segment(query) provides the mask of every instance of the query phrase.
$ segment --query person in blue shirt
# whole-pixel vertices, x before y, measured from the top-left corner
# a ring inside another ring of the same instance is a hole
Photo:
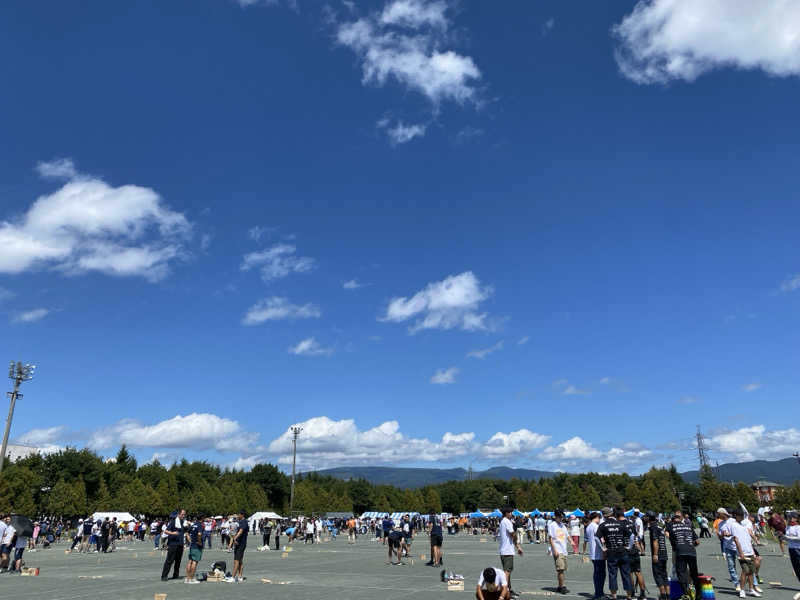
[[[194,584],[198,583],[195,577],[197,565],[202,559],[204,540],[203,542],[204,532],[203,519],[195,518],[189,528],[188,534],[190,543],[189,558],[186,570],[185,583],[190,584]]]
[[[249,532],[249,524],[245,516],[245,511],[240,509],[239,514],[238,528],[236,535],[231,543],[234,555],[234,561],[233,576],[236,583],[244,581],[243,572],[243,559],[247,544]]]
[[[387,515],[382,521],[383,544],[386,545],[389,534],[394,526],[393,520]]]
[[[428,523],[431,547],[431,560],[426,564],[433,567],[440,566],[442,563],[441,547],[443,542],[443,532],[440,517],[432,510],[429,515],[429,519]]]

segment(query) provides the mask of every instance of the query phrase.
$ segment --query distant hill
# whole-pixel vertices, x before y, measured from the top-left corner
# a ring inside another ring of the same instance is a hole
[[[392,485],[402,488],[416,488],[458,480],[464,481],[467,477],[467,470],[462,468],[443,469],[360,466],[329,468],[317,472],[322,475],[326,475],[345,480],[362,478],[376,485]],[[760,460],[748,462],[723,464],[718,467],[718,478],[723,481],[743,481],[749,484],[761,478],[788,486],[800,478],[800,465],[794,457],[775,461]],[[494,479],[509,480],[513,478],[528,480],[553,477],[555,472],[497,466],[481,471],[474,471],[472,475],[473,479]],[[688,471],[680,474],[688,482],[696,483],[699,479],[699,471]]]
[[[790,485],[800,478],[800,465],[794,457],[773,461],[760,460],[738,463],[727,463],[714,468],[717,478],[722,481],[728,481],[752,483],[758,480],[765,480],[785,485]],[[699,482],[699,471],[689,471],[681,474],[685,481],[695,483]]]
[[[465,480],[467,476],[467,470],[462,468],[444,469],[428,468],[411,468],[355,466],[334,468],[317,471],[320,475],[326,475],[345,480],[362,478],[376,485],[392,485],[402,488],[417,488],[429,485],[433,485],[455,480]],[[474,471],[472,477],[476,479],[497,479],[508,480],[515,478],[527,480],[555,476],[555,472],[513,468],[498,466],[482,471]]]

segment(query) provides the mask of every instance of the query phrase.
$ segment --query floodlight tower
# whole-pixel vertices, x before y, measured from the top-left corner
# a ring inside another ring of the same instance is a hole
[[[23,382],[32,380],[36,366],[29,363],[23,364],[20,362],[11,361],[9,367],[9,377],[14,383],[13,391],[7,393],[10,399],[10,405],[0,452],[0,472],[2,472],[5,460],[8,441],[16,400],[23,397],[23,394],[19,393],[19,388]]]
[[[292,475],[291,479],[290,502],[290,518],[293,510],[295,484],[296,464],[296,454],[297,440],[303,428],[298,425],[296,425],[289,428],[293,435],[292,441],[293,445],[293,452]]]

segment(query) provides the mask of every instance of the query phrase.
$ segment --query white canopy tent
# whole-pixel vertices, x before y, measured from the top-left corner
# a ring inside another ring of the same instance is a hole
[[[92,514],[92,519],[96,521],[99,520],[105,520],[106,517],[110,520],[116,518],[117,522],[127,522],[135,519],[133,515],[128,512],[96,512]]]
[[[251,532],[258,532],[258,522],[262,519],[281,520],[284,518],[277,513],[270,511],[262,511],[251,514],[247,519],[250,527]]]

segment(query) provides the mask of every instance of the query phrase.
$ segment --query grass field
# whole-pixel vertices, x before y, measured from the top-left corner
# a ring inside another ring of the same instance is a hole
[[[155,593],[167,593],[167,600],[190,598],[268,598],[301,600],[322,598],[359,600],[413,598],[417,599],[471,597],[480,571],[487,566],[500,566],[495,541],[475,536],[447,536],[443,548],[446,569],[465,575],[465,592],[448,591],[446,584],[440,582],[440,570],[425,566],[429,551],[427,536],[422,535],[412,546],[413,563],[402,566],[387,565],[386,548],[363,536],[355,545],[349,545],[344,537],[314,545],[294,544],[289,551],[256,552],[256,536],[252,536],[245,558],[245,582],[240,584],[214,583],[187,585],[180,581],[160,582],[163,555],[148,542],[120,544],[113,554],[64,554],[65,545],[24,555],[27,565],[41,568],[39,577],[0,575],[0,596],[4,598],[50,600],[71,600],[97,598],[124,598],[152,600]],[[555,583],[552,561],[543,545],[524,544],[524,557],[517,557],[512,580],[513,587],[525,597],[552,596]],[[778,553],[775,544],[759,547],[763,559],[764,599],[789,600],[800,588],[787,559]],[[725,562],[719,555],[717,540],[704,540],[698,549],[700,571],[715,576],[717,598],[736,598],[733,588],[727,581]],[[592,596],[592,564],[584,563],[581,556],[570,556],[567,577],[570,598]],[[232,555],[220,550],[206,550],[198,571],[207,570],[214,560],[225,560],[232,568]],[[647,558],[642,558],[643,570],[651,597],[657,596]],[[185,554],[181,574],[185,570]]]

